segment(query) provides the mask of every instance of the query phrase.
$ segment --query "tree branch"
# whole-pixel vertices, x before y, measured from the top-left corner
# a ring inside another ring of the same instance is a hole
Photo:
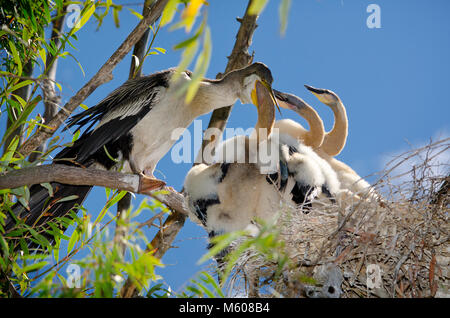
[[[170,188],[162,189],[170,192],[167,194],[157,194],[159,193],[140,191],[139,189],[145,188],[145,178],[137,174],[127,174],[119,172],[107,171],[98,169],[74,167],[61,164],[49,164],[9,171],[0,174],[0,189],[9,189],[36,184],[52,182],[56,182],[64,184],[99,186],[148,195],[153,197],[178,213],[187,215],[188,211],[184,203],[184,196]]]
[[[57,94],[55,88],[56,73],[58,64],[58,59],[55,59],[52,64],[53,56],[51,52],[48,52],[46,60],[46,72],[48,76],[42,80],[41,88],[43,93],[44,112],[43,119],[44,125],[48,122],[57,114],[58,108],[61,102],[61,98]],[[61,44],[61,39],[64,26],[66,6],[63,6],[63,14],[53,22],[51,37],[52,38],[57,49]],[[45,140],[37,149],[37,151],[32,153],[29,158],[29,162],[33,162],[39,159],[42,154],[46,152],[47,146]]]
[[[251,62],[252,58],[248,52],[248,48],[251,43],[251,39],[257,26],[256,21],[258,16],[249,15],[248,10],[252,0],[250,0],[243,18],[238,20],[241,24],[236,37],[236,41],[232,53],[228,58],[228,62],[225,73],[245,66]],[[175,210],[165,221],[162,229],[156,235],[147,249],[146,252],[155,251],[154,256],[161,259],[170,247],[176,236],[184,225],[187,214],[182,214]],[[223,131],[226,125],[232,106],[214,110],[208,127],[216,127]],[[121,297],[136,297],[138,293],[137,287],[129,277],[120,292]],[[202,150],[208,144],[203,141]],[[218,74],[218,79],[223,74]]]
[[[151,10],[143,18],[133,31],[129,34],[127,38],[98,71],[64,106],[52,119],[47,125],[52,129],[42,129],[37,132],[31,137],[20,147],[19,151],[25,158],[39,146],[52,136],[59,127],[76,108],[98,87],[104,83],[108,82],[112,77],[112,72],[116,65],[121,61],[147,30],[149,25],[153,24],[160,16],[168,0],[158,0]]]

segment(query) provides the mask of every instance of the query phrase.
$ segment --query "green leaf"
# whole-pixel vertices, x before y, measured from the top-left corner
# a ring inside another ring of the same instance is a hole
[[[269,0],[253,0],[249,8],[249,14],[252,15],[259,15],[265,7],[268,1]]]
[[[105,188],[106,199],[107,198],[108,199],[111,193],[111,189],[109,188]]]
[[[183,11],[183,15],[182,16],[183,20],[182,22],[184,23],[186,32],[190,32],[191,29],[194,23],[199,12],[205,1],[203,0],[191,0],[188,5],[187,8]]]
[[[196,31],[193,36],[181,42],[174,46],[174,50],[175,50],[191,46],[194,42],[196,42],[199,37],[203,32],[206,26],[206,17],[205,17],[199,27]]]
[[[195,96],[197,92],[201,82],[205,75],[209,65],[212,50],[210,30],[208,26],[205,31],[204,43],[203,44],[203,49],[196,62],[196,65],[194,70],[194,74],[191,80],[191,82],[187,91],[186,98],[186,103],[190,103]]]
[[[180,63],[177,68],[177,72],[172,76],[171,80],[172,82],[176,82],[180,76],[182,72],[186,70],[194,58],[197,51],[198,51],[199,45],[197,41],[196,41],[191,44],[183,51],[182,56]],[[182,93],[181,91],[180,94]]]
[[[194,41],[195,42],[197,40],[201,33],[197,32],[193,35],[193,36],[179,43],[172,48],[175,50],[177,50],[183,48],[190,47]]]
[[[76,29],[78,30],[82,28],[88,21],[94,12],[96,7],[94,2],[92,1],[93,2],[89,2],[88,6],[82,16],[79,23],[76,24]]]
[[[6,163],[10,163],[11,159],[12,159],[15,152],[18,146],[19,140],[19,136],[15,136],[11,142],[8,146],[6,151],[4,155],[2,156],[1,161]]]
[[[214,290],[215,290],[216,294],[223,298],[225,297],[225,296],[222,291],[222,290],[219,286],[214,278],[207,272],[203,272],[201,277],[200,278],[201,280],[210,285],[213,286]]]
[[[195,282],[198,287],[200,287],[200,288],[204,293],[207,297],[211,298],[215,298],[215,296],[205,285],[200,282]]]
[[[28,117],[33,110],[37,103],[41,100],[41,95],[37,95],[33,100],[28,103],[28,105],[22,112],[15,122],[9,127],[7,131],[4,135],[2,141],[3,142],[5,141],[8,136],[27,120]]]
[[[281,35],[284,35],[286,31],[287,27],[288,19],[288,15],[291,4],[291,0],[282,0],[282,1],[279,7],[280,27],[280,31]]]
[[[48,192],[50,197],[53,197],[53,188],[50,183],[41,183],[40,185],[45,188],[46,188]]]
[[[112,157],[112,156],[108,151],[106,147],[106,145],[103,146],[103,147],[106,154],[108,158],[114,162],[118,162],[120,161],[116,159]]]
[[[26,107],[26,101],[21,97],[20,96],[15,94],[11,94],[20,104],[22,107],[22,109]]]
[[[32,80],[23,80],[25,81],[21,81],[8,90],[10,92],[12,92],[18,89],[31,84],[34,83]]]
[[[61,92],[62,92],[62,88],[60,84],[58,82],[54,82],[56,86],[57,86],[60,91]]]
[[[102,220],[109,208],[115,204],[123,198],[127,192],[128,191],[120,191],[118,194],[116,191],[116,194],[112,196],[112,198],[108,200],[108,201],[99,214],[93,224],[93,228],[94,227]]]
[[[43,3],[44,10],[44,14],[46,22],[46,24],[50,23],[51,19],[51,16],[48,4],[45,0]]]
[[[39,48],[39,54],[41,58],[41,59],[43,62],[44,68],[46,65],[46,53],[45,48],[41,48],[40,50]]]
[[[81,70],[83,74],[84,77],[85,75],[85,73],[83,68],[79,61],[74,57],[76,56],[74,56],[70,53],[67,54],[72,57],[78,65]]]
[[[219,253],[224,249],[230,245],[233,241],[242,236],[245,235],[245,231],[235,231],[233,232],[228,233],[218,236],[217,236],[211,239],[211,241],[214,245],[205,255],[201,257],[201,259],[196,263],[199,264],[203,263],[206,261]]]
[[[140,14],[131,8],[128,8],[131,13],[137,17],[138,17],[138,19],[142,20],[143,18],[142,14]]]
[[[17,50],[16,47],[12,41],[8,41],[11,52],[12,53],[14,62],[16,63],[18,68],[17,75],[20,76],[22,75],[22,63],[21,61]]]
[[[165,52],[167,51],[163,48],[157,47],[153,48],[163,54],[167,53]]]
[[[6,260],[9,256],[9,248],[7,243],[3,237],[4,236],[0,235],[0,244],[3,255],[3,256]]]
[[[75,229],[70,238],[70,239],[68,243],[67,253],[70,254],[73,249],[73,248],[75,244],[78,240],[79,238],[79,234],[77,230]]]
[[[42,261],[40,262],[34,263],[24,267],[20,269],[19,274],[27,273],[35,271],[40,269],[49,263],[46,261]]]
[[[19,243],[21,248],[25,255],[29,255],[30,253],[29,254],[28,244],[26,243],[24,238],[20,238]]]
[[[39,244],[46,247],[50,247],[50,244],[48,240],[42,235],[38,233],[32,228],[28,226],[25,227],[28,229],[28,230],[37,241]]]
[[[115,7],[113,7],[113,14],[114,22],[116,27],[119,28],[120,26],[119,13],[118,15],[119,10]]]
[[[164,9],[162,14],[161,21],[161,26],[165,26],[166,25],[172,21],[176,12],[177,7],[179,2],[178,0],[169,0]]]
[[[78,129],[72,137],[72,142],[76,142],[74,141],[78,140],[79,137],[81,133],[80,129],[79,131]]]
[[[55,202],[60,203],[73,200],[77,199],[80,197],[77,195],[71,195],[60,199]]]
[[[69,52],[66,51],[61,53],[57,56],[64,58],[68,55],[69,55]]]

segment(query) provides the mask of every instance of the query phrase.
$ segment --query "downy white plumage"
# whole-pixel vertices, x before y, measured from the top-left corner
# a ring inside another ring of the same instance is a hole
[[[301,99],[294,95],[279,92],[275,90],[275,95],[280,104],[284,103],[289,107],[302,107],[304,110],[300,115],[306,119],[311,128],[310,131],[306,131],[300,124],[290,120],[279,121],[275,123],[275,127],[279,128],[281,132],[285,133],[304,142],[308,145],[312,147],[317,154],[328,162],[331,167],[336,173],[340,183],[341,190],[340,193],[342,201],[350,197],[359,198],[366,195],[370,198],[379,198],[367,181],[362,178],[348,165],[333,157],[340,153],[345,146],[348,134],[348,121],[345,107],[337,94],[332,91],[327,89],[316,88],[306,85],[304,86],[310,91],[323,103],[330,107],[334,114],[334,123],[331,131],[325,133],[323,122],[314,110]]]
[[[258,102],[259,106],[257,127],[268,129],[268,138],[264,138],[257,129],[250,137],[244,136],[235,137],[218,146],[218,159],[224,162],[209,165],[201,164],[193,167],[186,176],[184,187],[192,219],[204,226],[211,236],[226,232],[251,228],[255,231],[252,221],[256,219],[261,219],[269,222],[274,220],[280,208],[280,204],[284,201],[303,209],[306,213],[313,200],[324,197],[332,199],[334,194],[339,191],[339,183],[335,173],[325,160],[321,158],[309,147],[289,135],[273,133],[272,128],[275,117],[275,111],[273,105]],[[267,151],[275,165],[273,170],[264,170],[258,155],[266,143],[271,150]],[[238,151],[238,156],[227,156],[230,145]],[[265,92],[256,86],[257,100],[264,98]],[[256,153],[249,146],[253,140],[257,141]],[[245,161],[236,162],[236,159]],[[235,143],[243,140],[243,143]]]

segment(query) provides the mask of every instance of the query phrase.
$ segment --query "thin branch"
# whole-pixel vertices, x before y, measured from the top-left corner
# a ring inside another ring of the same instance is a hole
[[[243,18],[238,20],[241,24],[236,37],[236,41],[231,55],[228,58],[228,62],[225,73],[245,66],[251,62],[252,58],[248,51],[254,31],[257,26],[256,21],[258,17],[247,14],[252,0],[250,0]],[[147,252],[155,252],[154,256],[161,259],[170,247],[176,236],[184,225],[187,214],[183,214],[176,210],[174,210],[165,221],[162,229],[156,235],[147,249]],[[224,130],[231,110],[231,106],[222,108],[213,112],[210,122],[209,127],[215,127]],[[137,287],[129,277],[120,292],[121,297],[136,297],[138,293]],[[202,149],[207,143],[204,142]],[[218,78],[223,75],[218,74]]]
[[[112,79],[112,72],[116,65],[121,61],[147,30],[149,26],[155,22],[160,16],[168,0],[158,0],[151,10],[143,18],[132,32],[128,36],[126,39],[91,79],[65,104],[63,110],[59,111],[47,125],[52,129],[42,129],[37,132],[31,137],[20,147],[19,152],[25,157],[27,156],[39,146],[52,136],[59,127],[76,108],[98,87]]]
[[[47,72],[48,76],[42,80],[41,87],[43,94],[44,111],[43,122],[45,124],[51,120],[57,113],[61,101],[61,97],[57,95],[55,88],[56,74],[58,63],[58,59],[56,59],[52,62],[53,56],[51,52],[48,52],[46,60]],[[58,49],[61,45],[61,39],[64,26],[66,7],[64,6],[62,10],[64,13],[59,16],[53,23],[51,38]],[[47,143],[44,141],[37,149],[35,152],[31,153],[29,160],[31,162],[38,160],[47,149]]]

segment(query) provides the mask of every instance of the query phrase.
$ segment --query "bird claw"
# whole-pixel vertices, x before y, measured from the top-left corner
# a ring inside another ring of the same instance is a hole
[[[164,189],[171,192],[177,192],[172,186],[168,186]]]
[[[139,193],[147,193],[153,191],[158,190],[164,187],[166,184],[164,181],[141,174],[140,176],[139,189]]]

